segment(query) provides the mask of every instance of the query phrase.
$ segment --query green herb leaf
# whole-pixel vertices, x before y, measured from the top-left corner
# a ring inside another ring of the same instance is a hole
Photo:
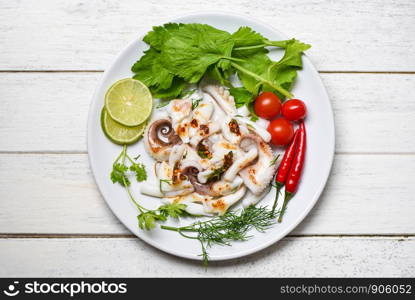
[[[123,164],[118,163],[114,163],[113,165],[113,169],[110,175],[110,177],[113,183],[119,182],[122,186],[128,186],[130,185],[130,181],[127,176],[126,173],[128,171],[128,167]]]
[[[245,69],[260,76],[265,78],[267,69],[271,64],[272,62],[266,54],[262,53],[257,53],[249,57],[246,61],[237,64]],[[262,86],[262,82],[255,78],[239,70],[237,72],[239,77],[242,82],[244,87],[254,96],[258,95]]]
[[[240,27],[236,32],[232,34],[232,37],[234,41],[234,46],[235,48],[242,47],[264,44],[265,38],[260,34],[256,32],[249,27],[243,26],[245,27]]]
[[[254,101],[253,95],[245,88],[243,87],[239,87],[235,88],[230,88],[229,90],[231,95],[234,97],[236,108],[242,107],[243,105],[247,105],[252,102]]]
[[[140,163],[135,163],[130,166],[130,170],[134,172],[136,176],[136,180],[139,182],[141,182],[147,180],[147,175],[144,164]]]
[[[187,214],[186,210],[185,212],[186,206],[185,204],[173,203],[171,204],[163,205],[158,208],[158,209],[160,212],[160,214],[166,217],[171,217],[176,219],[180,217],[179,216],[187,215]]]
[[[153,48],[148,49],[150,50],[145,51],[145,55],[133,65],[131,70],[137,74],[132,78],[142,81],[144,84],[152,89],[152,91],[156,91],[164,89],[168,89],[172,84],[174,76],[171,72],[164,67],[160,60],[161,56],[160,52],[157,51]]]
[[[159,88],[151,88],[151,91],[154,98],[161,98],[169,100],[173,99],[179,96],[182,92],[186,86],[187,84],[183,79],[176,76],[173,79],[170,87],[165,89]]]
[[[156,211],[149,211],[142,213],[137,216],[139,227],[141,229],[150,230],[156,227],[156,221],[165,221],[167,218],[163,215],[157,214]]]
[[[265,53],[257,53],[251,56],[250,59],[237,64],[242,68],[237,70],[239,78],[240,78],[245,88],[255,96],[261,91],[271,91],[276,93],[283,99],[285,98],[281,91],[275,88],[279,86],[288,91],[292,89],[293,84],[297,74],[297,70],[301,69],[302,65],[301,54],[304,51],[311,47],[294,39],[284,42],[285,50],[284,56],[277,62],[271,61]],[[250,72],[256,76],[253,76],[247,72]]]
[[[192,110],[194,110],[199,104],[203,99],[204,98],[200,98],[198,99],[192,99]]]
[[[155,49],[159,51],[161,51],[161,49],[165,41],[184,24],[171,23],[167,23],[162,26],[154,26],[152,31],[148,32],[146,36],[143,39],[144,43],[145,42]]]
[[[183,78],[190,83],[195,83],[199,81],[205,73],[208,67],[213,64],[218,63],[218,67],[224,70],[228,69],[230,65],[229,59],[223,59],[231,56],[233,41],[230,34],[205,24],[187,24],[176,31],[170,38],[166,40],[162,48],[162,64],[173,73]]]

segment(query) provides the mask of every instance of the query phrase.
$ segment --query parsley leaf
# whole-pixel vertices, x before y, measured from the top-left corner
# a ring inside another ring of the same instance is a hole
[[[140,163],[135,163],[130,166],[130,170],[134,172],[136,176],[136,180],[139,182],[141,182],[147,180],[147,175],[144,164]]]
[[[123,164],[118,163],[114,163],[113,165],[113,169],[110,175],[110,177],[113,183],[119,182],[122,186],[128,186],[130,185],[130,181],[127,176],[126,173],[127,170],[128,172],[128,167]]]
[[[186,210],[185,212],[186,206],[185,204],[173,203],[171,204],[163,205],[158,208],[158,209],[160,212],[160,214],[166,217],[171,217],[176,219],[183,215],[187,215],[187,214]]]
[[[186,211],[186,205],[174,203],[161,206],[154,210],[147,209],[139,204],[135,199],[129,187],[131,183],[127,176],[127,171],[129,170],[135,173],[137,181],[143,181],[147,179],[147,176],[144,164],[135,162],[126,152],[128,146],[124,145],[122,151],[113,164],[113,169],[110,177],[113,183],[117,182],[124,186],[130,199],[140,213],[137,215],[138,225],[140,229],[147,230],[151,230],[156,226],[156,222],[159,221],[164,222],[169,217],[177,218],[182,215],[189,215]],[[160,180],[160,191],[161,189],[161,183],[164,182],[170,184],[170,180]],[[129,167],[125,164],[128,160],[131,164]],[[138,156],[133,159],[139,159],[139,154]]]
[[[111,172],[110,177],[113,183],[119,183],[123,186],[126,187],[130,186],[131,183],[128,177],[127,171],[129,170],[135,173],[137,182],[145,181],[147,179],[147,175],[144,164],[140,163],[136,163],[126,152],[126,146],[124,146],[122,151],[113,164],[113,168]],[[126,164],[126,158],[131,164],[129,168]],[[139,154],[134,160],[139,159]],[[122,163],[118,162],[121,161]]]
[[[153,211],[149,210],[151,211],[144,212],[140,214],[137,217],[140,230],[141,229],[150,230],[154,228],[155,228],[156,222],[157,221],[165,221],[168,219],[163,215],[159,214],[158,215],[156,211]]]

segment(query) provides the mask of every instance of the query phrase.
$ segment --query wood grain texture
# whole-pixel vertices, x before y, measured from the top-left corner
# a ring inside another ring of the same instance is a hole
[[[110,212],[97,190],[88,165],[87,154],[52,154],[48,155],[30,154],[0,154],[0,233],[31,233],[124,234],[129,233]],[[316,206],[309,215],[292,233],[304,235],[327,234],[415,234],[415,224],[412,219],[415,209],[413,175],[415,155],[392,156],[388,155],[336,155],[334,166],[325,191]],[[127,196],[119,201],[129,201]]]
[[[415,273],[415,240],[411,238],[286,238],[278,243],[258,253],[245,258],[222,262],[212,262],[206,271],[199,262],[180,259],[161,252],[135,239],[112,239],[10,239],[0,240],[0,276],[7,277],[19,276],[28,277],[32,276],[73,277],[85,276],[94,277],[192,277],[297,277],[371,277],[413,277]]]
[[[101,75],[100,73],[0,73],[0,95],[2,102],[0,109],[0,151],[86,151],[86,124],[91,97]],[[382,153],[389,152],[415,152],[415,101],[408,101],[408,93],[415,85],[415,74],[321,74],[328,91],[335,115],[337,152],[349,152]]]
[[[415,2],[411,0],[370,0],[366,1],[296,0],[282,2],[274,0],[184,1],[54,0],[20,1],[0,1],[0,39],[3,45],[0,59],[0,276],[149,276],[164,277],[247,276],[259,277],[294,276],[394,276],[415,277],[415,224],[413,220],[415,186],[413,182],[415,166],[415,102],[410,92],[415,85]],[[161,252],[131,236],[111,212],[100,195],[91,174],[86,153],[86,123],[91,97],[104,69],[127,43],[156,25],[182,14],[208,10],[236,13],[260,19],[286,34],[312,44],[308,55],[321,74],[334,109],[336,128],[336,155],[332,172],[322,197],[306,219],[286,239],[256,254],[236,260],[211,264],[207,272],[196,262],[180,259]],[[397,74],[375,74],[378,72],[392,72]],[[75,235],[64,239],[62,234]],[[90,238],[75,238],[83,234]],[[55,238],[44,238],[45,233]]]
[[[113,59],[115,54],[119,51],[130,41],[150,29],[151,25],[162,24],[175,16],[198,11],[218,10],[222,12],[232,12],[257,18],[290,36],[303,40],[313,45],[309,55],[319,70],[402,71],[415,71],[415,28],[413,24],[415,13],[415,2],[411,0],[401,0],[337,1],[323,0],[309,1],[305,0],[279,1],[260,0],[252,1],[231,0],[227,1],[214,0],[210,1],[172,1],[164,0],[152,1],[84,0],[80,1],[66,0],[39,0],[35,5],[29,0],[0,2],[0,39],[4,45],[0,59],[0,70],[75,70],[103,70]]]

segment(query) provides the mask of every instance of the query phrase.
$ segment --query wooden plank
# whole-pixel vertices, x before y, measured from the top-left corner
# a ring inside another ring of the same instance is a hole
[[[323,276],[334,277],[413,277],[415,273],[415,238],[287,238],[263,251],[245,258],[222,262],[211,262],[207,270],[198,262],[177,258],[159,251],[134,238],[84,239],[0,239],[0,276],[5,277],[21,276],[26,277],[77,277],[81,276],[96,277],[214,277],[319,277]]]
[[[86,155],[82,154],[63,155],[59,154],[42,155],[36,154],[0,154],[0,233],[51,233],[100,234],[124,234],[129,233],[111,213],[98,192],[90,172]],[[334,167],[324,194],[304,222],[294,230],[292,234],[310,235],[329,234],[415,234],[415,224],[413,220],[415,187],[413,183],[415,155],[336,155]],[[119,201],[128,201],[127,196]]]
[[[86,121],[91,97],[101,75],[97,73],[0,73],[0,95],[2,102],[0,109],[0,151],[86,151]],[[415,101],[408,101],[407,92],[415,86],[415,74],[321,74],[330,96],[335,115],[337,152],[415,152],[415,113]]]
[[[91,233],[95,232],[116,233],[129,233],[113,215],[100,195],[91,173],[88,162],[87,155],[71,155],[53,154],[51,155],[0,155],[0,174],[5,177],[1,179],[0,192],[0,224],[1,232],[58,233]]]
[[[149,30],[150,26],[162,24],[176,16],[198,11],[218,10],[232,12],[260,19],[290,36],[303,40],[313,45],[309,55],[319,70],[408,71],[415,71],[414,49],[415,45],[415,28],[413,24],[415,13],[415,2],[411,0],[397,0],[341,1],[319,0],[315,1],[295,0],[283,3],[275,1],[263,0],[241,2],[237,0],[187,1],[183,0],[173,1],[164,0],[156,1],[87,1],[45,0],[37,1],[35,6],[31,0],[1,1],[0,6],[0,39],[8,47],[3,47],[0,59],[0,70],[34,70],[75,69],[88,70],[103,69],[113,60],[116,53],[137,36]]]

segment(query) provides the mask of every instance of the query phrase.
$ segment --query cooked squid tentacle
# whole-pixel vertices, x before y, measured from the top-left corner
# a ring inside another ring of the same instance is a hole
[[[184,153],[186,149],[186,145],[184,144],[177,144],[179,145],[174,145],[171,150],[168,162],[170,168],[173,169],[177,163],[179,163],[182,158]]]
[[[227,116],[222,120],[221,125],[221,130],[223,137],[231,143],[234,144],[239,144],[240,140],[241,140],[242,136],[246,135],[250,132],[246,126],[246,125],[234,118]]]
[[[170,155],[171,149],[175,143],[176,144],[181,143],[179,136],[175,134],[174,130],[173,130],[171,121],[167,116],[162,115],[158,118],[153,119],[147,127],[144,134],[144,142],[146,151],[155,159],[158,161],[164,161],[168,159]]]
[[[270,146],[264,142],[262,138],[254,134],[249,135],[244,137],[240,144],[240,147],[248,151],[254,147],[256,147],[258,151],[258,159],[254,164],[250,165],[239,172],[240,175],[244,181],[245,184],[248,188],[253,194],[257,195],[261,194],[264,190],[269,184],[273,177],[276,169],[276,164],[272,163],[273,157],[273,153]]]
[[[230,207],[237,202],[245,195],[246,191],[245,185],[241,185],[241,186],[237,191],[233,193],[219,198],[215,198],[209,199],[203,202],[205,209],[206,212],[211,213],[222,215],[224,215],[229,208]]]
[[[259,136],[267,143],[269,143],[271,140],[271,135],[267,130],[267,129],[258,124],[257,123],[247,119],[248,118],[241,118],[237,116],[236,116],[238,120],[239,121],[244,124],[250,129],[256,133]]]
[[[242,203],[244,207],[255,204],[266,195],[267,189],[275,171],[275,164],[271,164],[274,157],[270,147],[267,143],[272,138],[266,129],[269,121],[260,119],[255,122],[248,119],[250,113],[246,106],[236,109],[234,98],[230,94],[228,89],[214,84],[209,84],[202,87],[203,93],[199,89],[197,94],[181,99],[172,100],[166,108],[159,111],[160,117],[152,120],[146,130],[145,141],[146,149],[158,162],[154,168],[156,180],[141,186],[141,192],[153,196],[163,198],[170,203],[181,203],[186,204],[186,211],[191,214],[202,215],[224,214],[229,208],[243,197],[249,189],[249,195]],[[192,108],[192,102],[199,101],[197,106]]]
[[[239,172],[250,164],[257,158],[258,154],[258,150],[254,147],[255,148],[249,149],[247,152],[239,151],[243,153],[238,155],[240,155],[240,156],[231,166],[226,172],[224,175],[224,180],[229,181],[233,181]]]
[[[162,198],[164,197],[164,195],[160,190],[158,181],[151,181],[150,182],[146,182],[146,183],[141,185],[140,188],[140,192],[143,194],[155,197]]]
[[[211,120],[214,122],[221,122],[226,115],[226,114],[214,99],[209,94],[205,93],[204,92],[203,97],[204,101],[211,103],[213,107],[213,113],[211,117]]]
[[[165,198],[164,201],[166,203],[176,203],[185,204],[186,206],[185,211],[192,215],[197,216],[212,216],[212,214],[210,213],[205,212],[204,207],[202,203],[208,199],[210,199],[210,197],[203,195],[199,194],[196,192],[193,193],[188,195],[175,197],[171,198]]]
[[[230,95],[229,91],[223,87],[215,85],[210,84],[203,87],[203,91],[204,91],[210,95],[217,103],[227,115],[233,115],[237,114],[237,112],[234,99],[232,95]]]
[[[237,109],[237,115],[244,117],[248,117],[252,114],[251,113],[248,108],[247,105],[244,105],[238,108]]]
[[[232,181],[228,181],[222,180],[216,182],[211,185],[210,191],[209,195],[215,197],[221,196],[228,195],[233,193],[242,186],[244,182],[240,176],[235,176],[235,177]]]
[[[172,121],[172,125],[175,131],[184,143],[188,143],[190,139],[189,134],[189,124],[191,116],[192,108],[192,101],[189,99],[176,99],[171,101],[170,102],[166,109]]]
[[[220,126],[218,123],[212,122],[208,122],[210,123],[200,125],[197,130],[195,134],[191,137],[190,142],[191,146],[196,146],[199,142],[208,137],[220,131]]]
[[[256,195],[249,191],[248,192],[245,198],[243,199],[242,204],[243,207],[246,208],[252,205],[255,205],[260,201],[269,193],[270,187],[266,188],[265,188],[263,192],[258,195]]]
[[[161,162],[156,168],[156,173],[159,180],[160,180],[159,185],[160,190],[164,197],[172,197],[190,194],[194,191],[194,188],[190,181],[186,177],[180,176],[180,173],[176,174],[174,169],[171,169],[166,162]]]

